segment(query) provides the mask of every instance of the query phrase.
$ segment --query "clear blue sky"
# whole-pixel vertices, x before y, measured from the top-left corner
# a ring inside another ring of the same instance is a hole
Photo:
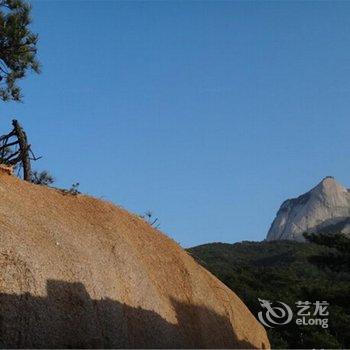
[[[350,2],[133,2],[33,1],[33,29],[40,34],[40,57],[43,73],[39,76],[31,76],[21,83],[25,97],[23,104],[1,104],[1,130],[8,131],[10,118],[15,115],[24,125],[37,154],[45,156],[34,167],[49,170],[56,176],[58,186],[67,187],[78,180],[82,191],[114,202],[136,213],[151,209],[160,218],[162,230],[185,247],[207,242],[220,241],[262,240],[282,201],[306,191],[327,175],[333,175],[341,182],[350,187]]]

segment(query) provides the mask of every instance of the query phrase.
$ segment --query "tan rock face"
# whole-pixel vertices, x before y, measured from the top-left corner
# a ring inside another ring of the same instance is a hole
[[[1,236],[0,253],[0,347],[11,348],[65,348],[69,347],[116,348],[268,348],[269,344],[265,331],[237,296],[197,263],[173,241],[135,216],[111,204],[85,196],[64,195],[58,191],[23,182],[15,178],[0,174],[0,232]]]
[[[4,164],[0,164],[0,172],[8,175],[13,175],[13,166],[9,166]]]

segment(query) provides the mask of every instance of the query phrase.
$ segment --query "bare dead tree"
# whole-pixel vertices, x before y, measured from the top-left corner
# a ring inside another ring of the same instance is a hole
[[[0,162],[6,165],[13,166],[19,166],[23,168],[23,179],[30,182],[32,179],[31,160],[37,160],[41,157],[36,157],[31,149],[31,146],[28,142],[27,136],[21,125],[20,125],[16,119],[12,121],[13,130],[9,133],[0,137]]]
[[[23,179],[26,181],[31,181],[32,175],[30,158],[29,154],[30,146],[28,142],[26,134],[20,125],[17,120],[13,120],[12,123],[16,135],[18,140],[19,146],[19,159],[22,163],[23,169]]]

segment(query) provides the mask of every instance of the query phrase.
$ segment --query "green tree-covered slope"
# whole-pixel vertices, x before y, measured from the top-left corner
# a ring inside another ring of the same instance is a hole
[[[325,329],[320,326],[297,326],[294,320],[287,325],[267,329],[272,348],[350,348],[350,273],[348,269],[337,271],[331,268],[317,265],[315,261],[328,260],[337,254],[335,249],[312,243],[303,243],[288,241],[274,241],[272,242],[246,242],[231,244],[216,243],[203,245],[189,249],[189,253],[202,265],[215,275],[238,295],[246,304],[256,317],[262,309],[257,298],[273,301],[281,301],[290,305],[293,311],[297,310],[295,305],[296,301],[327,301],[331,304],[328,309],[329,313],[329,328]]]

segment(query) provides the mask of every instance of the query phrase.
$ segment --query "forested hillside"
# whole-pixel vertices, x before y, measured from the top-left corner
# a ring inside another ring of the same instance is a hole
[[[216,243],[203,245],[189,249],[190,254],[200,263],[239,295],[256,317],[261,309],[258,298],[287,303],[293,310],[297,301],[329,301],[329,328],[325,329],[320,326],[299,326],[292,321],[286,325],[267,329],[272,348],[350,348],[350,277],[348,261],[343,262],[342,269],[335,269],[328,266],[321,266],[322,262],[337,261],[338,253],[335,249],[312,243],[306,243],[287,241],[280,241],[268,242],[246,242],[231,244]]]

